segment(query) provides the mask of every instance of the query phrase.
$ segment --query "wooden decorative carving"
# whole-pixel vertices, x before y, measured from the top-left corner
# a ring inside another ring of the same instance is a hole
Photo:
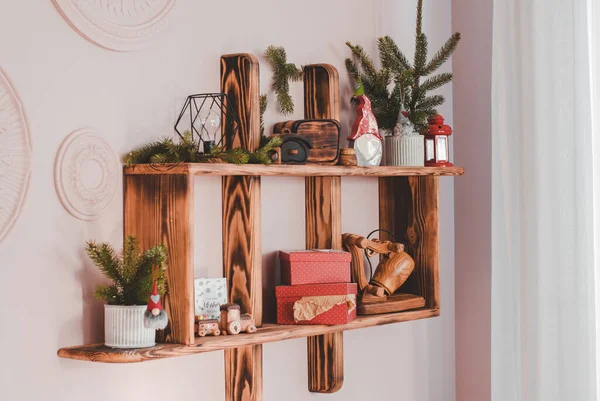
[[[341,249],[341,180],[339,176],[329,177],[307,177],[305,181],[306,191],[306,248]],[[332,393],[337,391],[343,386],[343,333],[339,332],[307,338],[308,368],[308,378],[309,392]],[[339,75],[335,67],[327,64],[308,65],[304,69],[304,119],[332,119],[340,121]]]
[[[127,1],[119,0],[52,0],[59,11],[68,23],[82,36],[91,42],[107,49],[119,51],[129,51],[141,48],[148,44],[148,40],[155,34],[163,29],[167,23],[167,17],[176,0],[131,0]]]
[[[223,198],[223,251],[224,273],[229,285],[229,301],[240,305],[241,313],[252,313],[257,327],[262,325],[262,267],[260,218],[260,177],[240,176],[228,176],[222,178]],[[252,151],[258,148],[260,140],[259,77],[259,63],[254,56],[247,54],[222,55],[221,62],[221,91],[227,95],[228,107],[234,110],[241,122],[237,135],[233,138],[228,132],[223,132],[225,145],[229,149],[239,147]],[[262,345],[253,345],[225,351],[226,389],[226,401],[260,401],[262,397]]]
[[[164,299],[164,306],[170,319],[169,326],[159,336],[160,341],[184,344],[194,344],[194,303],[192,254],[193,238],[193,176],[185,175],[143,175],[135,176],[124,176],[124,235],[136,235],[143,250],[162,242],[167,246],[169,256],[167,274],[169,292]]]
[[[403,292],[423,297],[427,308],[440,308],[439,281],[439,192],[439,177],[386,177],[379,180],[380,228],[393,232],[399,242],[403,243],[407,252],[411,255],[415,262],[415,269],[402,288]],[[383,232],[381,240],[391,240]]]
[[[29,129],[22,104],[8,79],[0,68],[0,199],[0,243],[10,230],[18,218],[26,196],[31,168],[32,160]]]
[[[83,220],[91,220],[99,218],[110,204],[116,192],[120,174],[120,164],[117,156],[107,142],[94,130],[90,128],[85,128],[76,131],[69,135],[63,142],[56,157],[55,166],[55,180],[56,190],[62,204],[67,211],[76,218]]]

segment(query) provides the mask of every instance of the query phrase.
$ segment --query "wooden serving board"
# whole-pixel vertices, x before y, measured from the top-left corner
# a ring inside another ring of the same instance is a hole
[[[358,304],[357,311],[358,315],[368,315],[398,312],[415,309],[423,308],[425,305],[425,298],[411,294],[394,294],[379,302],[369,302],[364,300]]]

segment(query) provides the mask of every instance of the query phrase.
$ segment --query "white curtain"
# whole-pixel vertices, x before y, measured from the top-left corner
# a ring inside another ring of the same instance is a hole
[[[492,175],[492,401],[597,401],[596,364],[595,252],[598,242],[594,228],[594,146],[592,113],[600,113],[600,105],[593,105],[591,85],[595,77],[590,52],[593,43],[590,34],[593,21],[590,4],[599,0],[518,0],[494,0],[494,13],[492,115],[493,126]]]

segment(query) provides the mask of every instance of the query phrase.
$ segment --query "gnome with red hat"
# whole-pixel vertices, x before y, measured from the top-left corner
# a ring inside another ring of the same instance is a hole
[[[147,308],[144,315],[144,323],[146,328],[159,329],[163,329],[167,326],[168,322],[168,318],[167,314],[163,308],[161,304],[156,282],[154,282],[153,285],[152,292],[149,298]]]
[[[356,105],[357,116],[353,125],[351,135],[347,138],[350,141],[351,147],[355,149],[359,166],[377,166],[380,164],[383,152],[382,139],[378,131],[378,125],[372,109],[370,100],[365,94],[364,87],[361,79],[359,77],[352,101]]]

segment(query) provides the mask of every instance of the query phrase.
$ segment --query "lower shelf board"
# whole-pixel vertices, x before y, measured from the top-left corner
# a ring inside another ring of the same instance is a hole
[[[402,312],[358,317],[353,321],[345,325],[325,326],[321,325],[317,326],[306,325],[290,326],[271,324],[264,325],[255,334],[245,334],[197,338],[194,345],[168,344],[158,344],[154,347],[142,349],[115,349],[106,347],[102,344],[97,344],[63,348],[58,351],[58,357],[94,362],[113,363],[129,363],[142,362],[165,358],[175,357],[261,344],[337,332],[390,324],[439,316],[439,309],[420,309]]]

